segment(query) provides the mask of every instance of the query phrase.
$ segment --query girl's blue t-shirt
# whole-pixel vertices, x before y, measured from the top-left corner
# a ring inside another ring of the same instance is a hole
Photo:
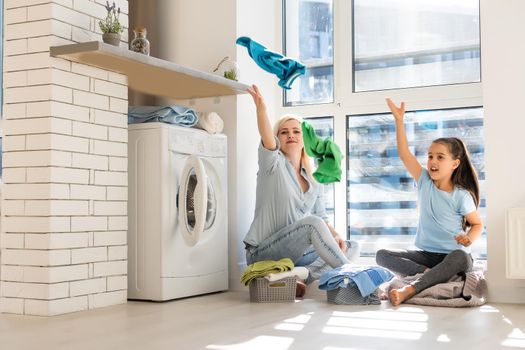
[[[415,246],[426,251],[438,253],[449,253],[454,250],[460,249],[470,252],[470,247],[465,247],[457,243],[454,237],[459,234],[463,234],[462,221],[464,216],[476,211],[476,206],[472,195],[466,190],[456,186],[452,192],[443,191],[437,188],[431,178],[427,170],[423,168],[418,183],[418,199],[419,221],[416,235]]]

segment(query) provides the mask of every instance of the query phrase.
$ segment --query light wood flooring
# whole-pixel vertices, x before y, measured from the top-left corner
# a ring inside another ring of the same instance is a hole
[[[302,349],[342,350],[347,349],[512,349],[525,348],[525,305],[491,304],[476,308],[455,309],[404,305],[394,308],[386,301],[376,306],[344,306],[328,304],[323,293],[309,290],[304,300],[288,303],[250,303],[248,292],[225,292],[161,303],[131,301],[126,304],[54,317],[37,317],[2,314],[0,318],[0,349],[5,350],[35,349],[39,350],[54,349],[229,349],[269,350]]]

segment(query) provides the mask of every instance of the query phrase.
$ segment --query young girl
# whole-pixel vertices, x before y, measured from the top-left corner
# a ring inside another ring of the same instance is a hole
[[[421,278],[401,288],[389,290],[389,300],[395,307],[423,290],[436,284],[445,282],[457,274],[469,271],[472,267],[473,260],[470,254],[470,245],[482,234],[483,226],[477,209],[479,205],[479,186],[476,172],[470,161],[468,152],[463,142],[457,138],[440,138],[433,141],[429,148],[426,169],[423,168],[409,149],[403,120],[405,112],[404,101],[399,107],[388,97],[387,103],[395,119],[397,146],[399,155],[407,170],[417,182],[419,218],[415,244],[420,250],[379,250],[375,256],[378,264],[400,274],[408,276],[423,273]]]
[[[258,153],[259,170],[257,176],[256,203],[254,219],[244,240],[246,247],[246,256],[248,264],[263,260],[278,260],[282,258],[290,258],[296,266],[305,266],[310,271],[309,282],[318,277],[321,258],[322,264],[332,267],[337,267],[350,262],[347,255],[354,254],[358,246],[344,240],[327,221],[324,205],[322,186],[312,178],[310,168],[310,161],[305,152],[300,120],[294,116],[286,116],[280,119],[273,131],[270,125],[264,100],[257,86],[253,85],[248,91],[254,100],[257,111],[257,123],[261,140]]]

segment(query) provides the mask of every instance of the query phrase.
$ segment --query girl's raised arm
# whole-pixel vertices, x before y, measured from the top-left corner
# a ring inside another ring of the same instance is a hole
[[[274,137],[272,128],[268,118],[266,105],[263,97],[256,85],[253,85],[247,89],[248,92],[252,97],[256,106],[257,112],[257,121],[259,133],[264,147],[270,150],[275,150],[277,145]]]
[[[416,181],[418,181],[422,171],[422,167],[415,156],[411,153],[408,147],[408,143],[404,124],[405,104],[403,101],[398,107],[390,98],[386,99],[387,104],[393,115],[395,119],[396,131],[396,136],[398,153],[400,158],[403,162],[407,170]]]

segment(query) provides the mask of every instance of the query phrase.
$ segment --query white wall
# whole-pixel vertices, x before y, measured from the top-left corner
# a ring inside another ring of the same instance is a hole
[[[525,68],[523,61],[525,54],[525,42],[521,36],[525,31],[525,23],[522,18],[525,11],[525,2],[521,0],[503,0],[497,1],[481,0],[481,19],[483,99],[485,115],[485,143],[487,216],[488,272],[489,300],[493,302],[513,302],[525,303],[525,280],[511,280],[505,278],[505,211],[508,207],[525,207],[525,186],[523,182],[525,166],[522,155],[525,124]],[[522,246],[522,254],[525,254],[525,246]]]
[[[257,83],[267,94],[267,102],[270,109],[274,104],[274,91],[272,77],[256,66],[244,47],[237,46],[235,42],[238,36],[250,36],[268,45],[274,44],[276,34],[275,6],[281,3],[277,0],[269,1],[265,0],[249,1],[225,0],[221,1],[209,0],[190,1],[184,0],[156,0],[156,36],[151,40],[152,50],[157,44],[156,50],[158,57],[207,72],[211,72],[222,58],[227,56],[238,62],[240,70],[240,81],[247,84]],[[229,148],[228,154],[229,250],[230,289],[243,288],[239,280],[245,265],[244,246],[242,242],[252,220],[255,203],[255,192],[257,165],[257,151],[259,136],[257,131],[254,106],[250,96],[246,95],[178,101],[200,111],[214,111],[223,117]]]
[[[235,196],[230,197],[230,209],[235,209],[230,220],[230,263],[230,289],[239,289],[243,287],[239,281],[240,276],[245,267],[245,250],[242,242],[253,218],[255,202],[257,163],[257,149],[260,141],[256,121],[256,112],[251,95],[240,95],[237,102],[237,117],[235,125],[236,133],[235,166],[234,171],[236,191]],[[281,2],[277,0],[253,0],[249,1],[237,1],[237,37],[248,36],[264,45],[269,49],[279,51],[276,44],[280,26],[280,20],[276,18],[277,8]],[[247,84],[257,84],[264,95],[270,119],[276,119],[274,110],[278,78],[262,70],[249,56],[245,47],[237,46],[237,61],[240,67],[241,75],[241,81]]]
[[[525,169],[524,163],[519,156],[524,125],[522,100],[525,95],[525,69],[522,63],[525,52],[525,42],[514,33],[525,33],[525,26],[519,15],[525,12],[525,3],[521,0],[505,0],[497,1],[481,0],[482,30],[482,72],[485,114],[485,122],[488,230],[488,280],[491,302],[525,302],[525,281],[505,279],[504,213],[506,208],[525,205],[525,187],[520,180]],[[280,51],[281,18],[276,18],[281,2],[277,0],[225,0],[220,2],[212,0],[187,1],[181,0],[157,0],[163,7],[166,35],[172,38],[169,47],[158,48],[161,54],[170,56],[175,62],[209,72],[221,58],[228,55],[240,65],[240,81],[248,84],[257,83],[263,91],[272,117],[283,110],[273,111],[272,106],[278,105],[281,95],[274,77],[258,68],[248,55],[245,48],[234,45],[238,36],[249,36],[273,50]],[[253,218],[257,166],[256,151],[259,140],[255,119],[255,110],[248,94],[218,99],[202,99],[191,101],[196,109],[218,111],[225,119],[225,132],[229,138],[229,185],[230,289],[240,289],[239,277],[245,262],[242,240]],[[468,97],[459,86],[450,88],[444,98],[451,99],[450,90],[454,96],[463,98],[457,105],[476,105],[478,97]],[[397,99],[411,101],[414,108],[429,107],[429,103],[412,98],[409,91],[403,91],[402,96],[392,95]],[[379,100],[384,107],[383,96],[371,95],[372,101],[361,101],[362,106],[371,106]],[[336,2],[336,10],[348,10],[347,2]],[[353,112],[369,111],[363,107]],[[344,230],[343,223],[339,222],[339,230]],[[339,52],[348,52],[347,48],[341,48]],[[337,128],[342,129],[345,125],[339,124]],[[324,110],[330,106],[319,106]],[[159,41],[151,45],[161,45]]]

